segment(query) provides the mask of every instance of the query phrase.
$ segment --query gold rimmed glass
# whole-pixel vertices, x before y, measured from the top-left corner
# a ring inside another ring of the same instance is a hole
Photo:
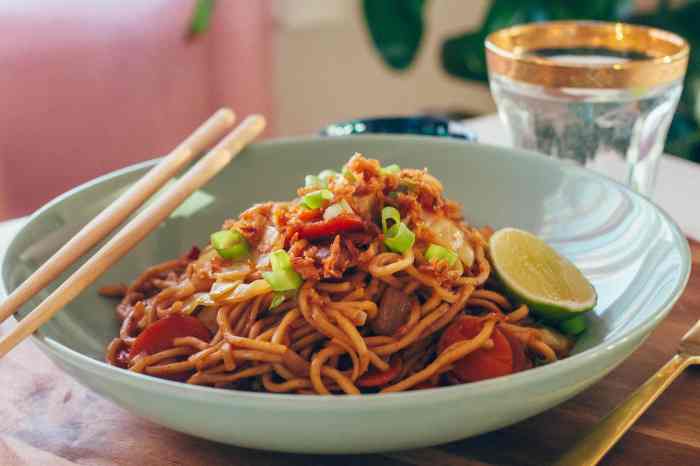
[[[629,24],[583,21],[560,21],[528,24],[500,30],[488,36],[485,43],[491,90],[502,119],[510,131],[514,145],[580,163],[596,170],[623,161],[627,164],[627,183],[647,196],[653,187],[657,163],[662,151],[668,129],[680,96],[689,53],[688,43],[679,36],[662,30]]]

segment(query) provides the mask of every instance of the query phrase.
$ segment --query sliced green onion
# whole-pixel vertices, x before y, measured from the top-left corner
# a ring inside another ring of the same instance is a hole
[[[287,297],[284,293],[276,292],[274,295],[269,307],[269,309],[271,309],[275,308],[281,304],[285,301]]]
[[[334,197],[332,192],[326,189],[322,189],[320,190],[311,192],[304,195],[302,199],[302,203],[307,207],[311,209],[315,209],[319,208],[323,205],[323,201],[331,201]]]
[[[401,169],[399,165],[397,164],[392,164],[381,168],[380,171],[383,175],[395,174],[399,173]]]
[[[326,208],[323,215],[323,219],[327,221],[338,216],[342,214],[354,214],[354,212],[350,206],[344,198],[340,202],[333,204]]]
[[[321,181],[319,177],[315,175],[306,175],[305,178],[305,187],[323,188],[327,187],[325,183]]]
[[[454,267],[457,262],[458,262],[459,258],[456,252],[452,251],[452,250],[436,244],[431,244],[427,249],[425,253],[425,257],[429,262],[438,261],[443,261],[447,262],[450,267]]]
[[[382,229],[383,233],[387,233],[387,231],[390,227],[400,223],[401,220],[399,211],[395,207],[387,206],[382,209],[381,215],[381,219]],[[390,219],[393,223],[391,225],[387,224]]]
[[[276,250],[270,253],[269,257],[273,272],[274,271],[283,270],[287,270],[292,268],[291,261],[286,251],[279,249],[281,250]]]
[[[415,234],[403,223],[397,223],[387,230],[384,235],[384,243],[390,250],[398,253],[402,253],[411,248],[415,240]]]
[[[587,329],[587,322],[584,315],[577,315],[575,316],[563,321],[558,324],[559,328],[565,333],[571,335],[578,335]]]
[[[269,255],[272,271],[262,273],[263,277],[270,285],[273,291],[286,291],[298,289],[301,285],[303,281],[300,275],[292,268],[291,261],[285,250],[276,250]]]
[[[319,173],[318,177],[322,182],[327,184],[329,179],[338,176],[338,173],[333,170],[327,170],[329,169],[325,170],[324,170]]]
[[[349,167],[345,166],[342,169],[342,176],[350,182],[355,182],[356,180],[355,176],[353,174],[348,168]]]
[[[212,234],[210,238],[212,246],[222,258],[232,260],[240,259],[248,255],[250,249],[246,238],[237,230],[222,230]]]
[[[298,289],[301,285],[303,281],[301,277],[297,272],[290,268],[291,269],[279,270],[268,272],[263,272],[263,277],[270,285],[273,291],[289,291]]]
[[[238,280],[234,281],[218,281],[214,282],[209,291],[210,297],[214,300],[220,299],[228,294],[233,291],[236,287],[242,283],[242,280]]]

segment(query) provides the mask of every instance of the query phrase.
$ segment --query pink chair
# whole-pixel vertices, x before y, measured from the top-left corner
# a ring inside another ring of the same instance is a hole
[[[0,219],[25,215],[58,194],[84,181],[123,166],[164,154],[218,107],[225,105],[232,106],[240,117],[256,111],[272,116],[273,104],[270,90],[271,68],[271,21],[268,1],[238,1],[217,2],[210,31],[192,42],[185,41],[185,36],[194,1],[153,0],[146,2],[98,2],[84,0],[69,2],[24,1],[0,3],[0,26],[4,38],[0,45],[0,61],[3,65],[0,85]]]

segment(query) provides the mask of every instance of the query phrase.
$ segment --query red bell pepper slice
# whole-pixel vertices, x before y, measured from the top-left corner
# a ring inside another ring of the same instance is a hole
[[[501,328],[500,331],[509,342],[513,352],[513,373],[519,372],[534,367],[531,359],[527,357],[523,343],[509,331]]]
[[[129,353],[129,357],[133,358],[139,354],[143,353],[148,354],[154,354],[172,347],[172,343],[175,338],[191,336],[196,337],[204,341],[209,341],[211,337],[211,333],[200,320],[191,316],[173,315],[159,320],[144,329],[136,339]]]
[[[319,209],[302,210],[298,215],[299,219],[305,222],[318,221],[322,217],[323,213],[322,209],[318,208]]]
[[[341,214],[331,219],[322,221],[314,222],[302,225],[299,231],[299,237],[303,239],[315,239],[334,236],[341,233],[362,231],[364,228],[364,224],[362,220],[359,216],[352,214]]]
[[[500,329],[495,328],[491,336],[494,345],[491,349],[481,348],[476,350],[456,362],[452,374],[462,382],[473,382],[501,376],[511,374],[514,368],[514,356],[510,342],[503,334]],[[443,332],[438,345],[438,351],[441,352],[456,342],[474,338],[481,330],[483,326],[482,320],[472,316],[463,316],[452,324]]]
[[[367,373],[357,380],[357,385],[361,387],[376,387],[386,385],[399,375],[402,368],[402,363],[400,358],[394,358],[389,368],[385,371],[381,372],[373,368]]]

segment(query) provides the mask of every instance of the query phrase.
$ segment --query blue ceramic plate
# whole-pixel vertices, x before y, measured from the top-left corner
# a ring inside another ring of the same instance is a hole
[[[644,198],[597,174],[532,153],[441,138],[398,136],[353,136],[272,141],[250,147],[212,182],[182,205],[167,221],[82,295],[41,329],[34,341],[56,364],[86,386],[140,416],[176,430],[222,442],[253,448],[294,452],[357,453],[421,447],[456,440],[512,424],[543,411],[579,393],[604,376],[636,349],[668,312],[685,287],[690,266],[688,242],[668,216]],[[404,167],[426,167],[444,183],[446,195],[461,202],[468,220],[477,225],[514,226],[536,232],[580,267],[599,292],[599,303],[592,316],[592,324],[569,359],[509,376],[461,386],[385,395],[327,397],[249,393],[185,385],[123,371],[103,363],[105,345],[118,331],[113,302],[96,296],[99,285],[132,279],[147,266],[174,257],[195,243],[203,244],[220,223],[258,201],[290,199],[306,174],[340,166],[356,151]],[[151,166],[152,161],[107,175],[66,193],[39,210],[14,238],[2,266],[2,285],[11,291],[91,218]],[[45,291],[24,308],[25,312],[47,295]]]
[[[321,136],[342,136],[362,134],[394,134],[415,135],[449,137],[459,139],[468,142],[473,142],[477,140],[476,135],[467,129],[465,125],[461,122],[438,117],[420,116],[378,117],[352,120],[330,124],[320,131]]]

